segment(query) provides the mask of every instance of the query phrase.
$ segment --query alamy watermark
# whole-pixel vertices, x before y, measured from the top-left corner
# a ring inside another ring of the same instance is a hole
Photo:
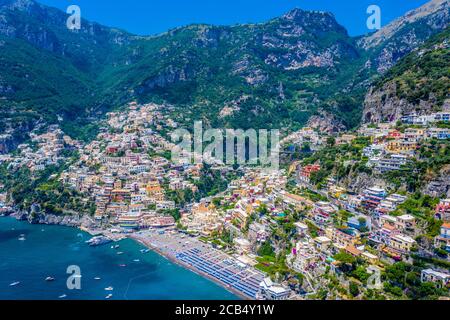
[[[262,129],[258,130],[252,129],[245,130],[239,129],[210,129],[204,130],[202,120],[194,123],[194,131],[192,133],[186,129],[178,129],[171,134],[172,142],[177,145],[172,149],[172,161],[177,164],[196,164],[205,163],[211,165],[241,165],[258,166],[270,170],[279,170],[280,130],[272,130]]]
[[[381,272],[379,268],[371,265],[367,268],[367,272],[372,275],[368,278],[367,283],[367,288],[370,289],[380,290],[383,286],[381,280]]]
[[[381,29],[381,8],[377,5],[370,5],[367,9],[367,14],[371,14],[370,15],[367,20],[367,28],[370,30],[377,30]]]
[[[75,5],[71,5],[67,8],[66,13],[70,15],[66,21],[66,25],[69,30],[80,30],[81,28],[81,10],[79,6]]]
[[[76,265],[72,265],[67,268],[66,273],[70,275],[67,279],[66,284],[67,288],[70,290],[81,290],[81,268]]]

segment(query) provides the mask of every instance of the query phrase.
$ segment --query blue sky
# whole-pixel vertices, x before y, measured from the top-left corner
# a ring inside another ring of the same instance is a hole
[[[376,4],[381,8],[382,26],[410,10],[419,7],[429,0],[119,0],[37,0],[44,4],[59,8],[65,11],[68,6],[73,4],[80,6],[83,18],[109,26],[121,28],[135,34],[150,35],[166,31],[172,28],[193,23],[203,23],[219,25],[229,25],[239,23],[253,23],[262,22],[281,15],[291,9],[296,7],[309,10],[320,10],[334,13],[339,23],[345,26],[351,35],[359,35],[369,32],[366,26],[367,15],[366,10],[369,5]]]

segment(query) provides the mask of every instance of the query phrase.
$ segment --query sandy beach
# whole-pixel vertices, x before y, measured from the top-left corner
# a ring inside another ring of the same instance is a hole
[[[177,255],[192,249],[201,250],[201,254],[210,256],[210,261],[207,262],[211,264],[215,263],[218,264],[228,260],[234,260],[232,257],[225,254],[194,238],[185,238],[180,234],[176,233],[170,234],[167,233],[161,234],[155,231],[145,231],[143,232],[135,233],[128,235],[128,237],[138,242],[169,260],[202,276],[218,284],[234,294],[245,300],[251,300],[255,298],[227,284],[216,277],[201,270],[197,267],[183,261],[177,258]],[[255,277],[257,281],[261,280],[264,276],[263,274],[247,266],[245,269],[239,269],[235,271],[237,274],[244,273],[249,277]],[[234,271],[232,267],[228,267]]]

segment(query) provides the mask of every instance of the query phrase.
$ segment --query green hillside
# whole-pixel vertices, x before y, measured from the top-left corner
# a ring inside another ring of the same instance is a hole
[[[368,64],[382,48],[387,49],[385,42],[367,50],[359,44],[360,38],[351,38],[330,13],[310,12],[294,9],[283,16],[261,24],[225,26],[192,25],[175,29],[155,37],[140,37],[83,20],[81,30],[71,31],[65,27],[67,15],[61,11],[38,4],[31,0],[0,0],[0,133],[13,132],[19,128],[31,128],[39,122],[46,124],[59,123],[69,135],[79,138],[89,139],[95,131],[91,130],[106,111],[121,107],[130,101],[170,103],[183,112],[173,112],[177,120],[192,124],[194,119],[203,119],[211,125],[245,128],[275,127],[287,130],[301,127],[321,109],[333,114],[348,128],[356,127],[361,119],[364,96],[371,82],[377,75],[377,67]],[[419,25],[430,22],[425,18],[401,28],[389,40],[389,49],[395,50],[395,43],[402,44],[402,54],[407,54],[413,47],[404,48],[404,38],[417,30],[418,44],[432,33],[437,33],[445,17],[430,15],[429,19],[439,28],[427,27],[424,33]]]

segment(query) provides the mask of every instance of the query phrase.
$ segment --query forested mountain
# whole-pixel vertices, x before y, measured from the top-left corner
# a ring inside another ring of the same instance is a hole
[[[66,29],[67,14],[29,0],[0,0],[0,132],[13,134],[19,141],[24,134],[37,124],[59,123],[67,133],[79,138],[88,138],[93,121],[100,119],[103,113],[133,100],[144,102],[152,101],[171,104],[180,109],[179,116],[190,122],[195,118],[205,119],[210,125],[240,127],[272,127],[292,129],[305,125],[312,115],[327,114],[342,127],[352,128],[358,125],[362,114],[364,97],[371,83],[403,57],[420,46],[431,36],[444,30],[449,22],[449,1],[435,0],[395,21],[383,29],[366,37],[351,38],[330,13],[306,11],[295,9],[266,23],[228,26],[192,25],[178,28],[156,36],[143,37],[83,20],[81,30]]]

